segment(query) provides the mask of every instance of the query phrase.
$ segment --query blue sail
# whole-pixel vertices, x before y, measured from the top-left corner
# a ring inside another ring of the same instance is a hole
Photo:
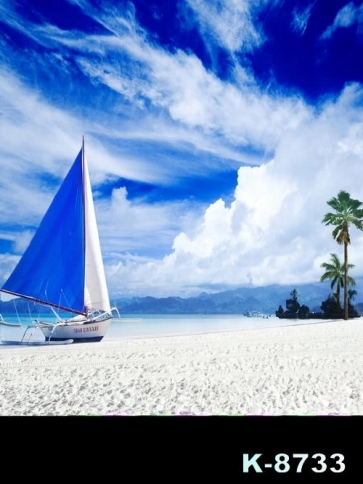
[[[23,256],[2,288],[6,292],[77,313],[85,313],[84,303],[85,259],[84,197],[83,188],[83,173],[82,150],[81,150],[53,200],[40,225]]]

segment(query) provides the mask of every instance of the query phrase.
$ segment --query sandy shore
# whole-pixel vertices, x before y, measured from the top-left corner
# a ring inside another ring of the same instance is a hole
[[[316,324],[254,330],[240,332],[158,338],[59,346],[23,347],[0,349],[0,415],[178,415],[240,415],[247,414],[270,415],[363,415],[363,319],[346,322],[339,321]]]

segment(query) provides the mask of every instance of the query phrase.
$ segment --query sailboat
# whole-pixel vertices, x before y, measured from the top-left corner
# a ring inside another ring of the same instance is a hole
[[[26,334],[29,329],[40,328],[46,343],[56,343],[100,342],[106,333],[113,316],[107,288],[92,194],[88,168],[85,155],[84,136],[81,149],[43,218],[28,247],[0,291],[50,307],[56,317],[54,321],[33,320],[26,328],[21,342],[26,342]],[[60,310],[71,314],[69,318],[60,317]],[[6,324],[3,318],[0,318],[0,324]]]

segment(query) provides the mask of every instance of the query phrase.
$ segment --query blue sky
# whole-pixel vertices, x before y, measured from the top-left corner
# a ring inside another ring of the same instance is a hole
[[[363,149],[363,1],[326,0],[304,1],[282,0],[133,0],[0,0],[0,156],[1,163],[0,190],[0,284],[4,282],[24,250],[54,194],[79,151],[84,133],[109,290],[112,296],[147,295],[191,295],[247,285],[286,284],[320,280],[320,264],[329,259],[329,252],[342,252],[331,238],[331,230],[320,223],[329,208],[325,203],[342,188],[363,201],[362,177]],[[353,276],[363,276],[363,234],[352,230],[351,262],[356,265]]]

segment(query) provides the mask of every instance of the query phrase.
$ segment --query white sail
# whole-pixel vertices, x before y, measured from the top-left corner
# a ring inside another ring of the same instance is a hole
[[[111,309],[110,304],[104,269],[97,225],[91,187],[87,163],[83,147],[84,190],[85,202],[85,231],[86,235],[85,246],[85,305],[90,309],[97,309],[111,313]]]

